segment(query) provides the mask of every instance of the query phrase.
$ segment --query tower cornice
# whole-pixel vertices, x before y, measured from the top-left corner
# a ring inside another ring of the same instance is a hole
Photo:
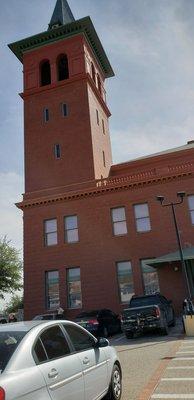
[[[84,34],[90,45],[99,63],[106,78],[114,76],[114,72],[112,68],[98,36],[95,29],[93,24],[89,16],[56,28],[51,30],[45,31],[41,33],[24,39],[10,44],[8,46],[20,61],[23,62],[23,57],[24,53],[30,50],[47,45],[54,42],[76,35],[81,33]]]
[[[100,94],[95,85],[89,73],[83,73],[78,76],[67,79],[69,80],[60,81],[56,83],[51,84],[46,86],[41,86],[37,88],[33,88],[25,91],[22,93],[20,93],[20,97],[23,99],[27,98],[30,96],[36,95],[38,93],[42,93],[50,91],[57,90],[72,83],[76,81],[82,80],[86,80],[90,85],[95,93],[96,96],[104,111],[108,118],[112,115],[107,105]]]

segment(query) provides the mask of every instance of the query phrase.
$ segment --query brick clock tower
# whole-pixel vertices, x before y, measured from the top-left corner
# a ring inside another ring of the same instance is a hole
[[[70,264],[76,267],[77,262],[72,259],[76,249],[64,248],[63,221],[64,215],[67,215],[66,225],[67,231],[76,232],[77,221],[73,210],[68,209],[67,202],[63,202],[64,193],[70,193],[89,186],[91,182],[108,177],[112,161],[108,122],[110,113],[106,103],[106,96],[104,86],[105,79],[114,75],[113,71],[89,16],[76,21],[66,0],[57,0],[55,8],[47,31],[8,45],[12,51],[23,64],[24,74],[24,89],[21,95],[24,102],[25,181],[25,191],[22,202],[17,205],[24,211],[24,278],[25,318],[30,318],[37,313],[46,311],[60,304],[63,308],[67,309],[66,289],[68,284],[64,265]]]

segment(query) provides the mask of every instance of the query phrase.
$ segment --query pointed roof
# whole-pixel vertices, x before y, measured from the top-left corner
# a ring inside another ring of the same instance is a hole
[[[67,24],[75,21],[75,19],[69,6],[67,0],[57,0],[55,7],[49,26],[48,30],[50,30],[55,27],[57,27],[61,25],[65,25]]]

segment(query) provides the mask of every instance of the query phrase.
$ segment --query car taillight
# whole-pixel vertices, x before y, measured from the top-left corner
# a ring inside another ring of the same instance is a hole
[[[5,393],[4,389],[0,387],[0,400],[5,400]]]
[[[99,324],[97,320],[96,319],[92,319],[88,321],[89,324],[94,325],[98,325]]]
[[[156,307],[155,312],[156,317],[159,318],[161,313],[159,307]]]

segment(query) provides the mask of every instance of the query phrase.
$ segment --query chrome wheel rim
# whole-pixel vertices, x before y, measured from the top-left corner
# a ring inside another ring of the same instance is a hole
[[[116,398],[119,398],[121,393],[121,381],[120,372],[117,370],[114,371],[113,380],[113,391]]]

